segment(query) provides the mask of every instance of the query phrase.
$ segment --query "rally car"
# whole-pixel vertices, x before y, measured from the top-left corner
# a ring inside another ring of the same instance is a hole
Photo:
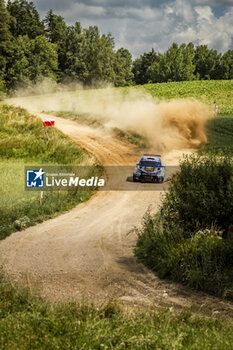
[[[144,182],[148,181],[155,182],[162,182],[164,181],[165,173],[165,167],[162,163],[161,159],[161,155],[151,154],[144,154],[140,160],[139,163],[136,163],[136,169],[134,173],[133,174],[133,181],[137,182],[138,181]]]

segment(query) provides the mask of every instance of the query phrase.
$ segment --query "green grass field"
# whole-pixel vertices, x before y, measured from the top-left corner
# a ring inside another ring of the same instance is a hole
[[[0,108],[0,192],[0,239],[3,239],[14,231],[20,230],[54,216],[71,208],[77,204],[86,200],[91,196],[91,191],[86,190],[78,191],[60,191],[45,193],[42,203],[40,203],[40,192],[25,191],[25,165],[55,165],[59,164],[92,165],[94,162],[94,158],[90,156],[56,129],[51,127],[48,132],[50,138],[48,142],[45,136],[41,120],[22,109],[3,105]]]

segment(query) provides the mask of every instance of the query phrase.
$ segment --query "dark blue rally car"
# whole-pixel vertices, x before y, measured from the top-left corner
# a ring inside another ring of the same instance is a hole
[[[165,173],[165,167],[162,163],[161,159],[161,155],[151,154],[144,154],[140,160],[139,163],[136,163],[136,168],[134,173],[133,174],[133,181],[138,182],[136,181],[147,182],[145,181],[154,182],[162,182],[164,181]]]

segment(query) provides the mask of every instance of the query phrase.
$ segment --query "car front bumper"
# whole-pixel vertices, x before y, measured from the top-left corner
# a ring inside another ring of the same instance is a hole
[[[133,178],[135,179],[133,180],[139,181],[143,181],[147,182],[145,181],[152,182],[161,182],[163,181],[163,177],[158,175],[152,174],[142,174],[134,173]]]

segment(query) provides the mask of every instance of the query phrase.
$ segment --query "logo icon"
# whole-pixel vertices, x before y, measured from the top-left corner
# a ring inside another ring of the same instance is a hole
[[[27,180],[26,184],[27,188],[39,188],[44,187],[44,176],[45,172],[41,169],[37,170],[27,170],[26,173],[26,180]]]

